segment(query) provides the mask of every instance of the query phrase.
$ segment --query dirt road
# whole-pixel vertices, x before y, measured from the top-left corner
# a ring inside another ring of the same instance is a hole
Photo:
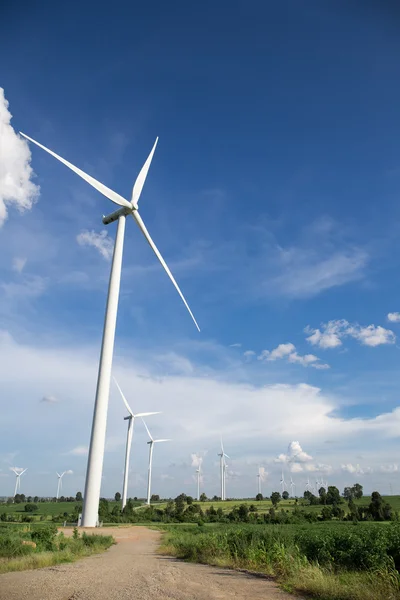
[[[31,571],[7,573],[0,576],[0,600],[179,600],[290,600],[294,600],[292,596],[281,591],[273,582],[234,571],[206,566],[184,563],[171,558],[158,555],[157,548],[160,538],[160,533],[141,527],[109,528],[102,530],[103,534],[112,534],[118,543],[105,553],[80,560],[75,563],[62,565]]]

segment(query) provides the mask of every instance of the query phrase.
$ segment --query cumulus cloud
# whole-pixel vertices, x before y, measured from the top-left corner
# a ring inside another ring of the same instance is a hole
[[[204,454],[205,453],[192,453],[191,456],[191,467],[197,468],[201,468],[203,462]]]
[[[314,460],[311,456],[304,451],[298,441],[291,441],[286,454],[280,454],[275,460],[275,462],[287,463],[291,462],[302,463]]]
[[[280,359],[287,358],[288,363],[299,364],[305,367],[311,366],[315,368],[324,369],[328,369],[330,365],[317,363],[320,359],[316,356],[311,354],[303,355],[299,355],[293,343],[286,343],[280,344],[276,348],[271,351],[264,349],[258,357],[258,360],[263,361],[274,361]]]
[[[84,246],[91,246],[95,248],[100,254],[103,258],[107,260],[111,260],[113,252],[114,244],[113,240],[109,237],[107,231],[103,229],[99,234],[94,231],[84,230],[76,238],[79,245]]]
[[[374,347],[379,345],[388,344],[394,344],[396,337],[393,331],[386,329],[381,326],[376,326],[372,324],[367,326],[362,326],[356,323],[352,324],[342,318],[341,320],[335,320],[324,323],[317,329],[312,329],[309,325],[304,329],[305,333],[310,334],[306,339],[310,343],[323,349],[334,348],[342,345],[343,338],[350,337],[357,340],[363,345]]]
[[[373,471],[371,467],[365,467],[361,468],[360,465],[354,465],[350,463],[346,463],[348,464],[342,464],[341,467],[341,471],[353,474],[362,475],[370,473],[374,472]]]
[[[59,401],[55,396],[51,395],[45,395],[41,400],[41,402],[52,404],[60,402]]]
[[[393,473],[398,472],[398,465],[394,463],[393,464],[389,464],[380,466],[379,470],[383,473]]]
[[[0,87],[0,204],[0,228],[8,217],[8,207],[13,206],[21,212],[31,209],[39,194],[39,187],[32,182],[34,175],[33,171],[30,165],[31,159],[31,154],[29,148],[28,143],[15,132],[10,123],[12,116],[8,109],[9,104],[5,98],[4,89]]]
[[[66,471],[65,472],[66,475],[71,475],[73,474],[73,470],[68,470]]]
[[[261,481],[263,481],[264,482],[266,480],[268,473],[264,467],[260,466],[258,469],[258,473],[260,477]]]
[[[248,350],[244,352],[243,355],[245,358],[246,362],[252,361],[251,360],[256,354],[255,352],[251,350]]]
[[[387,317],[388,321],[398,323],[400,322],[400,313],[398,312],[394,312],[392,313],[388,313]]]
[[[78,446],[66,453],[68,454],[78,456],[84,456],[88,455],[88,447],[86,446]]]
[[[12,266],[13,270],[19,273],[21,273],[26,265],[27,259],[28,258],[16,257],[13,259]]]

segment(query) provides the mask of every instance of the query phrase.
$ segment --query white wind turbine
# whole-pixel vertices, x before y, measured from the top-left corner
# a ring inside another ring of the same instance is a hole
[[[57,491],[56,498],[58,501],[60,489],[62,488],[62,477],[64,476],[66,472],[64,470],[64,472],[60,474],[57,471],[56,473],[58,478]]]
[[[308,476],[307,481],[305,488],[305,492],[306,491],[312,492],[312,487],[310,483],[309,477]]]
[[[201,471],[200,464],[196,471],[197,477],[197,500],[200,501],[200,487]]]
[[[291,497],[294,498],[295,483],[294,482],[292,478],[292,475],[290,478]]]
[[[261,478],[260,467],[259,467],[257,476],[258,482],[258,494],[261,494]]]
[[[221,438],[221,451],[218,455],[220,458],[220,464],[221,486],[221,500],[225,500],[226,498],[226,467],[227,467],[226,463],[225,458],[230,458],[224,451],[223,443],[222,440],[222,436]]]
[[[284,478],[284,472],[282,469],[280,484],[282,488],[282,495],[285,490],[285,487],[287,491],[287,485]]]
[[[103,223],[107,225],[118,220],[110,277],[103,333],[91,435],[86,477],[82,518],[82,526],[89,527],[95,527],[97,523],[105,444],[107,414],[114,343],[118,304],[126,217],[131,215],[135,221],[166,272],[181,298],[199,331],[199,327],[192,312],[172,274],[151,237],[138,211],[138,203],[158,140],[158,137],[133,186],[131,201],[127,200],[55,153],[21,132],[21,135],[47,152],[64,164],[120,208],[107,216],[103,216]]]
[[[147,505],[150,505],[151,491],[152,464],[153,452],[154,443],[158,443],[171,441],[171,439],[160,439],[154,440],[143,418],[142,419],[143,423],[149,436],[150,440],[147,444],[149,444],[149,456],[148,475],[147,498]]]
[[[16,476],[16,480],[14,494],[14,499],[18,491],[20,491],[20,479],[24,472],[25,473],[27,469],[28,468],[21,470],[13,467],[13,468],[10,469],[14,472]]]
[[[127,498],[128,481],[129,471],[129,464],[132,441],[134,424],[135,417],[141,417],[153,415],[161,413],[159,412],[150,412],[138,413],[134,414],[129,405],[117,381],[114,376],[114,381],[119,391],[123,401],[130,416],[124,418],[124,420],[128,420],[127,438],[126,445],[125,458],[124,477],[123,482],[122,505],[122,509],[126,506]]]

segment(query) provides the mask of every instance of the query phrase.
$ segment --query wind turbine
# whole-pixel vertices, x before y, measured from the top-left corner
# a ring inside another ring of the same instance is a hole
[[[230,458],[224,451],[223,443],[222,440],[222,436],[221,438],[221,453],[217,454],[220,458],[220,462],[221,482],[221,500],[225,500],[226,498],[226,463],[225,458]]]
[[[62,488],[62,478],[65,474],[66,473],[65,471],[61,474],[60,474],[57,472],[58,481],[57,490],[56,498],[58,501],[60,489]]]
[[[20,478],[22,475],[22,474],[26,472],[27,468],[21,471],[14,467],[10,469],[15,473],[16,477],[16,481],[14,495],[14,499],[18,491],[20,491]]]
[[[258,494],[261,494],[261,478],[260,467],[259,467],[257,476],[258,482]]]
[[[153,415],[161,413],[159,412],[150,412],[138,413],[134,414],[127,401],[117,381],[114,376],[114,381],[119,391],[123,401],[129,413],[129,417],[124,417],[124,420],[128,420],[127,438],[126,445],[125,457],[124,478],[123,482],[122,505],[122,509],[126,506],[127,498],[128,479],[129,473],[129,464],[132,441],[134,424],[135,417],[141,417]]]
[[[132,216],[172,282],[199,331],[201,331],[192,312],[171,272],[150,235],[138,211],[138,203],[155,150],[158,141],[158,137],[133,186],[131,201],[127,200],[52,151],[26,135],[20,132],[22,136],[37,145],[68,167],[88,183],[120,208],[107,216],[103,216],[103,223],[107,225],[118,220],[109,284],[97,383],[96,394],[86,476],[82,521],[82,527],[95,527],[97,522],[105,444],[107,414],[117,314],[120,284],[126,216]]]
[[[150,440],[148,443],[149,445],[149,456],[148,475],[147,498],[147,505],[150,505],[151,491],[151,483],[152,467],[153,447],[155,443],[158,443],[172,441],[169,439],[160,439],[154,440],[143,418],[142,419],[143,423],[149,436]]]
[[[292,475],[290,478],[291,497],[294,498],[295,483],[294,482],[292,478]]]
[[[197,477],[197,500],[200,501],[200,484],[201,472],[200,465],[196,471]]]
[[[308,476],[307,481],[305,488],[305,492],[306,491],[312,492],[312,487],[310,483],[309,477]]]
[[[282,488],[282,495],[287,485],[284,479],[284,472],[282,469],[280,484]]]

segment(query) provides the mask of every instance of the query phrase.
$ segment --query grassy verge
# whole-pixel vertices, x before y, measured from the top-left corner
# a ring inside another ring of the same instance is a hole
[[[11,527],[0,532],[0,574],[12,571],[19,571],[46,567],[72,561],[101,552],[109,548],[114,542],[113,536],[79,534],[76,529],[72,538],[67,538],[54,527],[30,528],[19,528]]]
[[[220,566],[245,569],[274,577],[286,591],[306,593],[321,600],[400,600],[400,580],[396,565],[399,550],[398,537],[400,533],[399,527],[379,529],[372,527],[368,532],[366,528],[353,528],[349,525],[348,529],[302,530],[292,526],[259,526],[181,527],[167,526],[161,551],[189,561]]]

